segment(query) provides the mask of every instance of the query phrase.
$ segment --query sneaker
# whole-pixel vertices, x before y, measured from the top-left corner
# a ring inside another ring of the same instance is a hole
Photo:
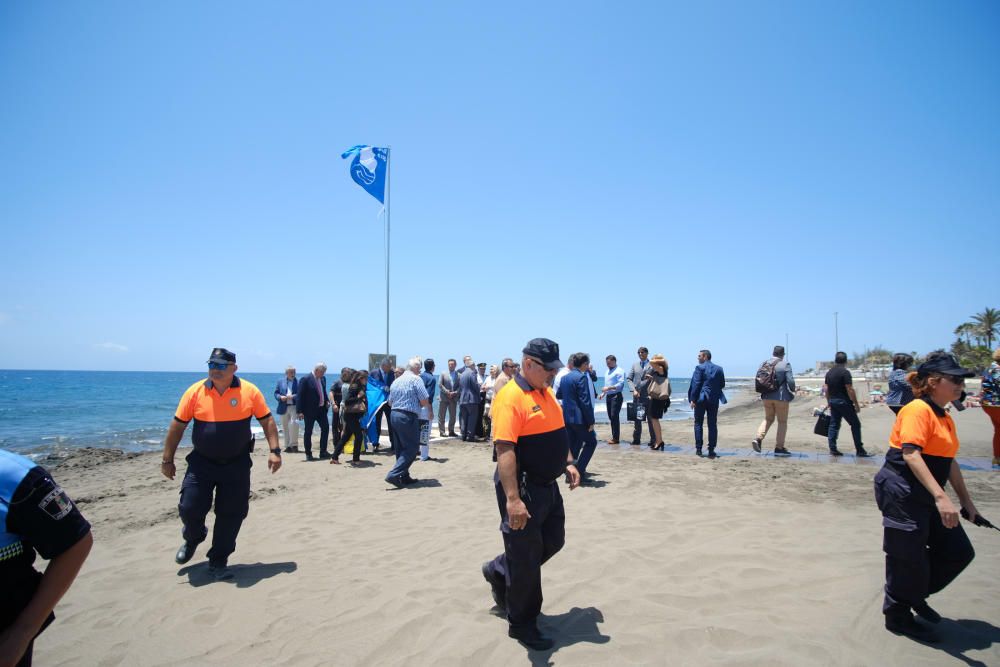
[[[755,452],[760,453],[761,451],[761,440],[759,439],[753,439],[751,442],[752,447]]]
[[[782,456],[784,457],[791,456],[791,452],[787,449],[783,447],[776,447],[774,450],[774,456]]]

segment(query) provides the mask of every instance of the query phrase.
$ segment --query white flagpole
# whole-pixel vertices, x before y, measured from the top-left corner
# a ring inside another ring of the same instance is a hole
[[[386,175],[385,198],[385,222],[386,244],[386,259],[385,257],[386,271],[386,356],[390,352],[389,342],[390,290],[390,242],[391,238],[390,233],[390,185],[391,163],[391,145],[386,150]]]

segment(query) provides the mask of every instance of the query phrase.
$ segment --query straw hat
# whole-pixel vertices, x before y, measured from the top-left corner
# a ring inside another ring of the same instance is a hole
[[[667,374],[668,365],[667,361],[662,354],[655,354],[649,361],[649,363],[657,368],[661,374]]]

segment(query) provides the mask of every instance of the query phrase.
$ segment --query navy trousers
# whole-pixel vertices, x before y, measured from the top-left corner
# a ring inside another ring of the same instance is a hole
[[[498,582],[503,580],[506,584],[507,619],[512,626],[521,627],[534,626],[540,613],[543,598],[541,584],[541,566],[563,547],[565,539],[565,514],[563,502],[557,483],[553,482],[547,485],[526,484],[522,499],[531,517],[523,529],[514,531],[510,528],[506,510],[506,494],[499,480],[495,475],[495,488],[501,519],[500,529],[502,533],[505,551],[488,564],[489,577]]]
[[[318,423],[320,427],[320,452],[323,456],[328,453],[328,440],[330,428],[326,409],[316,414],[304,414],[304,435],[303,440],[305,452],[307,456],[311,456],[312,448],[312,435],[315,424]]]
[[[460,430],[463,441],[471,441],[475,438],[476,432],[476,424],[479,407],[479,403],[468,403],[459,405],[460,411]]]
[[[397,410],[391,410],[389,417],[389,422],[395,436],[396,463],[386,476],[386,481],[399,478],[404,479],[409,477],[409,470],[419,450],[419,425],[418,416],[414,413]]]
[[[611,440],[620,441],[620,413],[623,402],[623,397],[621,393],[615,394],[611,394],[606,397],[606,402],[607,412],[611,426]]]
[[[587,466],[593,455],[597,444],[595,432],[588,430],[587,427],[580,424],[566,424],[567,431],[569,438],[569,445],[573,458],[577,460],[577,469],[581,476],[585,474]]]
[[[694,433],[696,449],[701,450],[703,446],[703,422],[707,416],[708,425],[708,447],[710,452],[716,448],[718,435],[717,418],[719,406],[718,402],[712,401],[700,404],[696,404],[694,412]]]
[[[942,590],[957,577],[974,558],[974,549],[961,525],[949,529],[944,527],[937,509],[932,505],[919,505],[910,502],[906,507],[906,511],[916,524],[915,530],[908,531],[889,527],[884,528],[885,573],[886,579],[883,612],[888,615],[908,614],[911,607],[923,603],[928,596]]]
[[[837,441],[842,419],[850,425],[854,444],[857,451],[863,449],[860,420],[852,404],[848,401],[836,398],[829,401],[831,412],[831,418],[828,430],[828,444],[831,451],[837,448]]]
[[[206,539],[207,531],[205,520],[214,500],[215,518],[211,548],[208,553],[209,563],[215,565],[225,565],[230,554],[235,550],[237,537],[249,508],[251,457],[247,454],[226,463],[217,463],[193,451],[185,457],[188,465],[180,490],[179,514],[183,524],[182,537],[186,541],[197,545]]]

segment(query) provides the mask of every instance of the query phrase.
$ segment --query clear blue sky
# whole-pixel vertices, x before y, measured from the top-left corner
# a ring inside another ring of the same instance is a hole
[[[921,352],[951,343],[953,327],[1000,299],[996,271],[1000,218],[1000,7],[994,2],[697,3],[258,3],[10,2],[0,3],[0,368],[198,370],[215,344],[235,350],[245,371],[270,371],[323,359],[332,367],[356,366],[384,346],[383,234],[376,201],[350,181],[341,151],[357,143],[392,146],[392,348],[395,353],[498,360],[537,335],[555,339],[565,352],[615,353],[627,363],[640,343],[668,357],[674,375],[689,374],[699,348],[708,347],[730,374],[749,374],[788,333],[791,361],[800,370],[834,352],[833,312],[838,311],[840,347],[850,353],[876,344]]]

